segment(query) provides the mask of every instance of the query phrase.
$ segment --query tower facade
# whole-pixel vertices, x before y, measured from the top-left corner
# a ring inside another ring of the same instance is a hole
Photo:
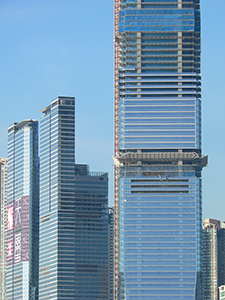
[[[3,158],[0,158],[0,299],[5,300],[5,292],[6,288],[5,284],[6,262],[6,237],[7,215],[7,159]]]
[[[218,232],[220,228],[220,221],[213,219],[206,219],[203,224],[202,237],[202,291],[203,289],[202,298],[204,300],[218,300],[218,285],[219,287],[218,272],[219,263],[218,256]]]
[[[15,123],[8,128],[8,171],[7,204],[7,228],[6,232],[7,238],[7,260],[6,283],[6,300],[14,300],[25,299],[23,300],[37,299],[38,293],[38,259],[39,237],[39,171],[38,148],[38,122],[33,120],[26,120],[19,123]]]
[[[225,275],[225,222],[221,222],[217,220],[213,219],[207,219],[203,222],[202,233],[202,291],[203,289],[202,298],[204,300],[216,300],[224,295]]]
[[[223,221],[222,220],[220,229],[218,232],[218,262],[219,260],[218,267],[218,280],[219,286],[225,286],[225,222]],[[225,298],[225,294],[224,292],[224,296]]]
[[[83,299],[109,299],[109,262],[108,241],[109,237],[108,226],[108,174],[101,172],[90,172],[87,165],[76,164],[75,167],[75,284],[75,295],[74,299],[78,300]]]
[[[109,207],[109,216],[108,214],[109,222],[109,244],[108,248],[109,252],[109,298],[110,300],[114,300],[114,211],[113,207]]]
[[[75,204],[74,198],[75,158],[75,99],[72,97],[59,97],[52,101],[50,105],[41,110],[43,116],[40,122],[40,252],[39,275],[40,286],[39,295],[39,300],[58,299],[74,299],[74,281],[75,277],[74,260],[75,238],[74,240]]]
[[[75,99],[71,97],[58,97],[48,106],[42,110],[43,116],[40,122],[40,232],[39,295],[39,300],[50,300],[108,299],[108,179],[108,173],[90,172],[87,165],[75,164]]]
[[[137,300],[150,299],[191,299],[201,299],[201,275],[200,252],[201,220],[201,170],[207,163],[207,157],[202,157],[201,146],[201,81],[200,58],[200,0],[170,0],[166,1],[126,0],[115,0],[115,41],[114,48],[115,78],[115,98],[114,105],[115,113],[114,164],[115,168],[114,193],[115,233],[115,299]]]

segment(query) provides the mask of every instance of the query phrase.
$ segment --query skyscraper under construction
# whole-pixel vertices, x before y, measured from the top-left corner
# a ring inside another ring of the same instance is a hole
[[[115,299],[138,300],[150,299],[185,300],[201,299],[200,233],[201,229],[201,170],[207,163],[207,157],[202,156],[201,145],[201,98],[200,37],[200,0],[115,0],[115,28],[114,51],[115,75],[114,79],[115,89],[114,111],[115,117],[114,161],[115,169],[114,211],[115,219]]]

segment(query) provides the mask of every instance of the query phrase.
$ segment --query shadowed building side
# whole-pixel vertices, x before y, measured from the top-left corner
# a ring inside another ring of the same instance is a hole
[[[108,299],[109,284],[108,279],[109,262],[108,243],[109,236],[108,229],[108,173],[98,172],[90,172],[88,166],[76,164],[75,167],[75,298],[73,299]]]

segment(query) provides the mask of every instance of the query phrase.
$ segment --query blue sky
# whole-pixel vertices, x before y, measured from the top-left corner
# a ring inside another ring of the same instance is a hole
[[[0,82],[0,157],[7,157],[7,128],[10,124],[31,118],[39,120],[41,116],[40,110],[49,104],[51,100],[59,96],[76,96],[76,162],[90,164],[92,171],[108,171],[110,179],[110,205],[113,201],[113,170],[112,166],[113,144],[113,0],[40,0],[36,1],[14,0],[9,1],[3,0],[0,4],[0,33],[1,37]],[[225,60],[224,56],[225,0],[202,0],[201,6],[202,26],[202,64],[203,98],[202,112],[203,118],[203,153],[209,155],[209,165],[203,170],[203,218],[213,218],[225,220],[225,158],[224,153],[225,143],[224,132],[225,124],[224,111],[225,107],[224,78]]]

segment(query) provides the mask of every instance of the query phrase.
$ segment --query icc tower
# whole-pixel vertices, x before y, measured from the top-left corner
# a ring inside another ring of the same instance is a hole
[[[150,299],[155,300],[201,300],[201,256],[200,252],[201,234],[201,177],[202,169],[207,163],[207,156],[202,156],[201,143],[201,68],[200,63],[201,47],[200,0],[114,0],[114,7],[114,73],[115,96],[114,101],[115,134],[114,143],[115,188],[114,192],[115,220],[115,299],[138,300]]]

